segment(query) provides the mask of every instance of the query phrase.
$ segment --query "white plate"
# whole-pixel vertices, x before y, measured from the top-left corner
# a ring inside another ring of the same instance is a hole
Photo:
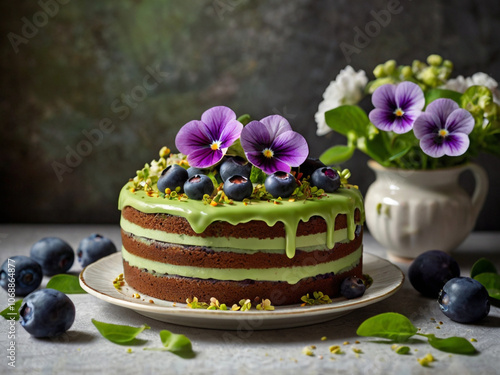
[[[363,253],[363,273],[368,274],[373,278],[373,284],[362,297],[350,300],[343,298],[335,298],[331,304],[310,306],[293,305],[276,307],[274,311],[262,311],[256,310],[244,311],[228,311],[196,309],[187,308],[185,304],[169,302],[150,297],[136,291],[127,285],[118,290],[113,285],[113,281],[123,270],[121,253],[115,253],[96,262],[86,267],[80,274],[80,285],[89,293],[107,302],[134,310],[138,313],[157,320],[186,326],[213,329],[238,330],[258,330],[288,328],[310,325],[330,320],[346,314],[355,309],[379,302],[395,293],[403,285],[404,275],[399,268],[388,261],[368,253]],[[138,299],[133,297],[133,293],[139,293],[142,297]]]

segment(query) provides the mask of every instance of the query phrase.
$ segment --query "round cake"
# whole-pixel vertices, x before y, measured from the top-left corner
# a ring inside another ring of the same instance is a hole
[[[273,305],[300,303],[301,296],[318,291],[333,297],[338,295],[340,283],[348,276],[362,276],[362,227],[363,207],[360,192],[354,188],[341,188],[336,192],[314,200],[275,203],[264,201],[252,201],[246,205],[240,202],[215,207],[196,201],[167,200],[149,196],[143,191],[131,192],[131,186],[127,184],[121,191],[120,200],[124,274],[126,282],[141,293],[164,300],[182,302],[194,297],[203,302],[208,302],[214,297],[228,305],[244,299],[270,299]]]
[[[192,199],[187,186],[174,188],[165,188],[164,178],[170,167],[208,167],[186,153],[171,154],[169,149],[163,148],[158,161],[153,160],[122,188],[119,199],[121,213],[122,251],[125,282],[139,292],[166,301],[181,302],[196,299],[208,303],[214,298],[229,306],[242,300],[261,301],[269,299],[273,306],[301,303],[301,297],[318,291],[332,298],[338,296],[341,282],[349,276],[362,277],[362,226],[364,219],[363,201],[359,190],[343,179],[333,191],[327,193],[319,186],[312,185],[310,175],[302,173],[300,166],[305,164],[305,157],[301,157],[290,167],[298,167],[292,177],[293,191],[286,198],[271,194],[272,188],[266,177],[273,174],[270,163],[262,166],[245,151],[246,163],[252,162],[252,174],[247,177],[237,176],[236,182],[252,183],[249,194],[243,199],[232,199],[225,194],[227,181],[220,182],[221,163],[230,156],[226,148],[215,164],[202,171],[196,169],[193,181],[191,169],[186,184],[199,181],[201,172],[206,172],[215,183],[202,198]],[[280,155],[276,142],[262,151],[265,163]],[[223,141],[212,141],[207,152],[216,151]],[[245,148],[245,135],[245,129],[241,134],[241,143]],[[287,140],[296,136],[287,129]],[[182,142],[176,141],[177,148],[182,149]],[[264,118],[255,127],[266,123]],[[295,141],[294,148],[303,147]],[[252,129],[252,122],[244,128]]]

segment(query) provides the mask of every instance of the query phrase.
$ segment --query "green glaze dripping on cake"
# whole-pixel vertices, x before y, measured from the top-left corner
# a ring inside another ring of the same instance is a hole
[[[144,242],[149,245],[154,241],[191,246],[202,246],[217,251],[252,254],[256,252],[278,253],[282,253],[285,246],[285,238],[280,237],[260,239],[253,238],[251,242],[246,238],[220,237],[200,237],[166,232],[158,229],[152,229],[144,228],[127,220],[122,216],[120,221],[120,225],[123,231],[128,234],[134,236],[136,241]],[[316,234],[297,236],[296,241],[296,248],[306,252],[315,251],[326,251],[330,249],[326,246],[326,233],[316,233]],[[348,242],[347,235],[347,229],[343,229],[335,230],[334,237],[335,244]]]
[[[130,206],[144,213],[164,213],[184,217],[196,233],[202,233],[211,222],[218,221],[223,221],[234,225],[255,220],[263,221],[271,227],[279,221],[283,223],[285,228],[285,248],[287,256],[291,259],[295,254],[295,244],[297,227],[300,221],[307,221],[314,216],[321,216],[327,224],[326,247],[333,248],[335,244],[334,234],[335,218],[340,214],[345,214],[347,218],[347,232],[349,240],[353,240],[355,236],[354,212],[357,207],[361,213],[361,223],[365,220],[361,193],[356,188],[340,188],[334,193],[327,194],[320,199],[302,200],[291,202],[284,200],[277,205],[266,201],[252,200],[250,204],[244,205],[241,201],[214,207],[199,201],[190,199],[183,201],[148,196],[143,190],[132,192],[130,190],[133,184],[129,183],[122,188],[119,199],[119,209]]]

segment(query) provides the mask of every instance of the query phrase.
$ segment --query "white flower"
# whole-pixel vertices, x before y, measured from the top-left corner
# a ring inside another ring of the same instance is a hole
[[[469,86],[468,85],[465,78],[461,75],[460,75],[456,77],[456,78],[448,80],[445,84],[440,87],[443,89],[451,90],[457,92],[464,93]]]
[[[484,86],[491,90],[493,96],[493,100],[495,103],[500,105],[500,92],[498,89],[498,82],[494,79],[486,74],[482,72],[477,72],[470,77],[464,78],[463,76],[459,76],[455,79],[451,79],[442,86],[441,88],[452,90],[463,93],[470,87],[476,85]]]
[[[317,135],[321,136],[326,134],[333,130],[325,123],[325,112],[344,104],[352,105],[357,104],[362,98],[364,93],[364,89],[368,81],[366,74],[363,70],[356,71],[350,66],[346,66],[337,76],[335,81],[331,81],[323,95],[323,101],[319,104],[318,111],[315,115],[315,119],[317,123]]]

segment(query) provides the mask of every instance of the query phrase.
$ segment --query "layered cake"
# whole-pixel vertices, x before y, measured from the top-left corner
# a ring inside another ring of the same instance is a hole
[[[271,188],[267,179],[259,183],[256,171],[265,177],[270,171],[268,167],[257,170],[257,162],[248,157],[253,164],[252,177],[236,177],[236,184],[251,183],[251,192],[243,199],[231,199],[230,194],[224,194],[228,181],[217,183],[213,175],[219,171],[220,163],[206,170],[214,182],[212,192],[196,199],[190,198],[180,186],[176,189],[164,188],[162,177],[173,164],[187,169],[194,161],[186,154],[171,154],[163,148],[160,159],[149,164],[122,188],[119,199],[121,213],[122,251],[125,281],[138,292],[167,301],[182,302],[195,297],[202,302],[209,302],[212,297],[229,306],[243,299],[254,301],[269,299],[273,305],[299,304],[303,295],[319,291],[332,297],[338,296],[341,281],[350,276],[362,277],[362,227],[364,216],[362,197],[357,188],[343,182],[331,193],[311,184],[309,175],[295,174],[294,190],[287,198],[270,194]],[[189,184],[200,180],[200,174],[190,174]],[[228,158],[228,153],[223,153],[221,160]],[[198,160],[197,167],[205,167]],[[244,133],[241,142],[245,148]]]

